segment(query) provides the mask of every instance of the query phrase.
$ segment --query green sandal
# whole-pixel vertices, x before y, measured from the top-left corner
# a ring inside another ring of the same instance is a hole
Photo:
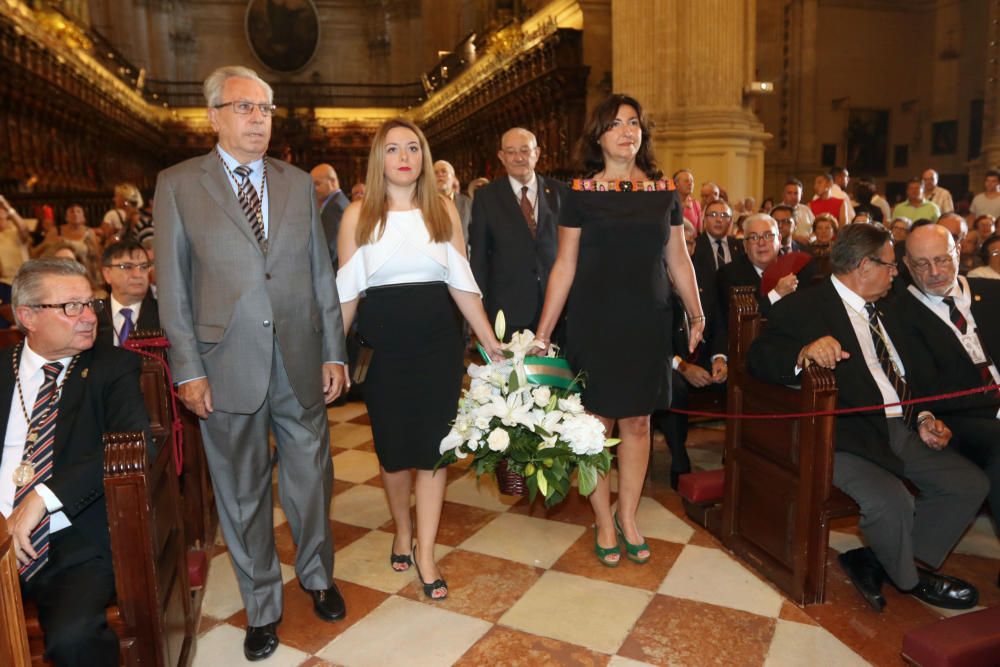
[[[646,541],[644,541],[640,544],[636,545],[629,543],[626,539],[618,519],[617,512],[614,515],[614,523],[617,534],[620,541],[625,547],[626,553],[626,557],[631,561],[638,564],[644,564],[649,561],[651,554],[643,558],[638,557],[638,553],[642,551],[651,552]]]
[[[617,567],[620,562],[621,551],[618,544],[611,548],[604,548],[599,545],[598,540],[598,529],[596,525],[594,526],[595,538],[595,544],[594,548],[596,556],[602,565],[611,568]],[[613,560],[608,560],[608,556],[617,555],[619,559]]]

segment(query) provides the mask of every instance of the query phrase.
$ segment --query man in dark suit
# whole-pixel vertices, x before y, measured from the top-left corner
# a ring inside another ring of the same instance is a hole
[[[748,355],[748,372],[767,382],[795,385],[802,368],[813,363],[832,370],[837,381],[837,408],[886,405],[881,409],[836,417],[833,484],[853,498],[861,509],[860,529],[869,547],[842,553],[839,561],[867,602],[879,612],[885,605],[880,589],[885,574],[900,589],[931,605],[952,608],[971,608],[978,600],[978,591],[968,583],[916,566],[915,559],[937,569],[974,517],[988,490],[988,481],[979,469],[947,447],[952,432],[932,414],[892,405],[910,397],[907,377],[920,374],[922,359],[906,346],[906,338],[886,296],[896,271],[889,231],[872,225],[851,225],[841,233],[831,252],[833,277],[816,286],[793,294],[774,305],[765,331],[753,342]],[[920,493],[914,498],[902,480],[914,483]]]
[[[703,276],[715,275],[716,271],[743,253],[743,248],[738,240],[729,236],[732,219],[732,208],[723,200],[717,199],[708,203],[703,212],[703,233],[696,241],[692,260],[699,279]]]
[[[534,135],[524,128],[512,128],[503,135],[498,156],[506,170],[506,175],[478,189],[472,207],[470,226],[471,266],[483,296],[490,321],[494,321],[499,310],[504,311],[508,333],[527,328],[536,332],[549,275],[557,253],[557,221],[561,204],[566,195],[564,184],[537,175],[535,168],[540,152]]]
[[[58,665],[118,666],[119,640],[106,623],[105,610],[115,591],[107,513],[103,495],[103,432],[147,430],[149,424],[139,384],[141,362],[137,356],[109,346],[94,347],[99,301],[95,301],[85,269],[71,260],[45,259],[26,262],[15,277],[13,303],[16,320],[26,336],[25,343],[0,353],[0,416],[6,444],[0,449],[0,512],[7,515],[25,596],[36,603],[45,637],[46,656]]]
[[[914,378],[915,395],[933,395],[1000,383],[1000,375],[995,360],[1000,358],[1000,282],[987,279],[967,278],[959,275],[957,246],[947,228],[940,225],[928,225],[913,231],[907,239],[905,262],[912,276],[912,284],[899,294],[901,317],[908,333],[916,342],[921,353],[931,363],[927,377]],[[989,503],[995,521],[1000,520],[1000,395],[995,391],[935,403],[932,409],[948,423],[956,435],[954,449],[981,467],[990,479],[991,489]]]
[[[333,166],[325,163],[315,166],[310,173],[314,186],[317,202],[320,209],[320,215],[329,250],[334,271],[338,268],[337,241],[341,219],[344,211],[350,203],[350,200],[341,189],[336,171]]]
[[[97,344],[109,344],[116,347],[120,347],[134,330],[148,331],[160,329],[157,301],[150,291],[150,276],[152,265],[144,248],[135,240],[125,240],[108,246],[102,254],[102,274],[110,289],[109,297],[103,300],[104,306],[98,317]]]
[[[796,222],[794,209],[790,206],[779,204],[773,208],[770,212],[771,217],[776,221],[780,235],[781,241],[778,252],[779,256],[792,252],[804,252],[806,248],[794,239]]]
[[[756,214],[749,217],[744,223],[744,240],[745,252],[728,264],[719,269],[717,276],[720,303],[727,326],[731,287],[753,285],[762,316],[767,317],[774,303],[796,290],[800,284],[807,286],[811,284],[815,271],[813,263],[806,264],[797,274],[791,273],[778,280],[777,285],[765,295],[760,290],[762,276],[765,270],[777,260],[781,237],[776,220],[767,214]]]

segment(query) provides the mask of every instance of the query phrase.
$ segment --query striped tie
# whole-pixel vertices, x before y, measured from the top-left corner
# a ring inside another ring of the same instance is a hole
[[[261,211],[262,206],[258,193],[249,178],[251,171],[250,167],[243,165],[239,165],[232,171],[241,179],[238,189],[239,202],[250,224],[252,230],[260,246],[265,248],[265,235]]]
[[[872,329],[872,336],[878,360],[895,391],[900,401],[908,401],[911,397],[910,389],[904,378],[900,376],[891,360],[890,354],[881,334],[884,330],[880,325],[875,303],[867,303],[865,307],[868,314],[869,323]],[[902,405],[904,420],[907,424],[912,424],[914,405]]]
[[[14,501],[15,508],[38,484],[47,482],[52,476],[53,449],[58,411],[57,385],[56,380],[63,367],[59,361],[43,365],[44,381],[38,392],[28,430],[29,434],[37,434],[37,441],[29,459],[35,470],[35,476],[29,483],[17,490]],[[49,554],[49,515],[46,515],[31,534],[31,544],[39,556],[28,564],[19,567],[19,573],[23,580],[27,581],[32,577],[47,563]]]
[[[968,325],[966,319],[957,306],[953,297],[949,296],[942,299],[949,309],[949,315],[950,319],[957,329],[962,335],[966,335]]]

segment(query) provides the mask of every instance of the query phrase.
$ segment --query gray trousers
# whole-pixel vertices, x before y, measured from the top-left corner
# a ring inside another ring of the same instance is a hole
[[[974,464],[948,448],[938,451],[929,448],[915,432],[906,427],[901,419],[889,419],[889,446],[903,462],[903,477],[916,486],[919,492],[915,498],[899,477],[871,461],[850,453],[836,452],[834,460],[833,484],[858,502],[861,514],[859,526],[866,541],[896,586],[904,590],[912,589],[919,581],[914,559],[918,559],[933,568],[939,567],[975,516],[989,490],[987,478]]]
[[[202,433],[222,530],[234,568],[250,626],[259,626],[278,621],[281,616],[283,584],[274,539],[272,492],[272,473],[274,462],[268,444],[268,431],[273,431],[276,444],[280,501],[297,547],[295,571],[303,587],[312,590],[325,589],[332,585],[334,550],[328,515],[331,501],[333,472],[329,441],[329,430],[324,403],[303,409],[288,382],[279,348],[275,342],[267,396],[262,406],[253,414],[238,414],[215,411],[202,424]]]

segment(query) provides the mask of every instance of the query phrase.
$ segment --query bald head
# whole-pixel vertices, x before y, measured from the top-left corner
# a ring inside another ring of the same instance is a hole
[[[498,156],[508,175],[523,185],[530,185],[535,175],[535,169],[540,153],[535,135],[527,129],[516,127],[505,132],[501,139],[501,144]]]
[[[312,178],[317,199],[319,203],[323,202],[332,194],[340,189],[338,177],[336,172],[332,165],[324,163],[318,165],[311,170],[310,174]]]
[[[938,219],[937,224],[948,230],[956,244],[960,244],[964,239],[968,231],[968,226],[966,220],[960,215],[956,213],[948,213],[943,215]]]
[[[931,192],[937,186],[939,178],[938,172],[933,169],[928,169],[923,172],[922,177],[925,193]]]
[[[926,293],[945,296],[953,289],[958,273],[958,258],[955,241],[948,229],[942,225],[924,225],[911,231],[906,240],[906,254],[904,258],[916,286]]]

